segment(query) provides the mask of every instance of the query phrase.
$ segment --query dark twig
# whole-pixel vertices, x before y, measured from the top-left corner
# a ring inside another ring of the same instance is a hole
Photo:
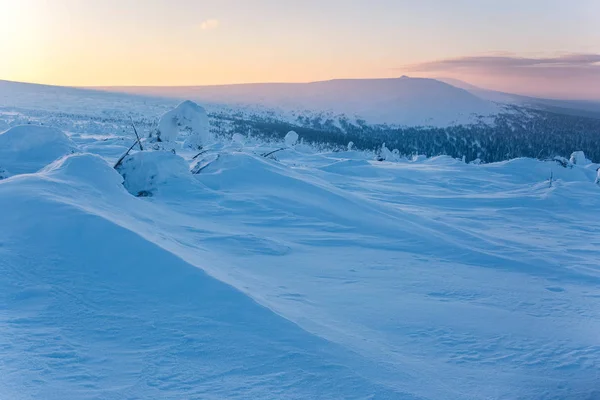
[[[133,121],[132,117],[130,115],[131,124],[133,128],[135,134],[138,142],[139,144],[140,150],[143,151],[143,149],[140,137],[139,136]]]
[[[194,174],[198,174],[203,170],[213,163],[214,162],[218,160],[220,156],[220,154],[217,154],[216,158],[213,160],[209,162],[205,165],[199,168],[194,168],[194,169],[192,173]]]
[[[207,152],[208,150],[209,149],[205,150],[204,150],[200,152],[194,156],[193,155],[192,160],[194,160],[199,156]]]
[[[126,152],[117,162],[114,166],[114,169],[117,169],[123,161],[128,155],[135,145],[139,143],[140,142],[139,137],[138,138],[133,144]]]
[[[262,157],[267,157],[277,152],[284,150],[286,150],[286,148],[280,148],[278,149],[277,149],[273,151],[263,154],[262,153]]]

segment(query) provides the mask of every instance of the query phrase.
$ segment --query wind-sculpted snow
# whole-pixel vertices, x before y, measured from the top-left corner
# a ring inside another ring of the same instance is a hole
[[[92,188],[80,181],[81,172],[70,167],[99,169],[88,176],[108,181],[115,181],[114,170],[97,165],[97,157],[83,155],[68,160],[52,169],[65,180],[55,185],[43,179],[43,175],[11,180],[0,186],[0,206],[5,210],[0,217],[1,225],[12,229],[0,232],[0,257],[2,314],[0,394],[2,398],[87,399],[157,398],[166,399],[197,398],[269,398],[366,397],[374,394],[383,398],[394,395],[392,390],[375,384],[356,374],[350,366],[358,358],[340,347],[305,332],[292,323],[262,307],[238,291],[218,281],[136,233],[120,215],[129,207],[145,207],[128,198],[125,192],[118,193]],[[113,202],[122,202],[123,209],[115,211]],[[79,192],[79,198],[70,197],[73,191]],[[106,213],[120,222],[110,221]]]
[[[0,398],[87,399],[156,398],[167,399],[198,398],[501,399],[593,399],[598,396],[600,359],[600,230],[598,164],[516,159],[499,163],[474,165],[447,156],[376,161],[373,153],[356,151],[322,152],[304,144],[264,143],[247,137],[211,145],[200,156],[188,149],[171,152],[133,150],[116,172],[114,162],[134,140],[130,137],[71,135],[77,148],[96,153],[69,154],[40,167],[39,172],[14,175],[0,182]]]
[[[51,162],[67,154],[71,154],[77,151],[77,147],[73,141],[66,135],[58,129],[41,126],[32,126],[26,125],[14,127],[4,132],[0,133],[0,167],[12,174],[19,174],[36,172]]]

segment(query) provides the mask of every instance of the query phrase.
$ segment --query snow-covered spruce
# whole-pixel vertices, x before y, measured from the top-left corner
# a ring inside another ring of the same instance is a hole
[[[210,133],[208,116],[204,108],[191,101],[187,100],[180,104],[174,109],[167,112],[160,118],[159,125],[155,135],[158,141],[174,143],[178,138],[180,134],[185,136],[184,143],[184,147],[189,147],[195,149],[199,149],[210,140]]]
[[[0,168],[5,172],[0,172],[0,176],[6,177],[11,174],[33,173],[38,171],[55,160],[66,155],[78,151],[77,145],[64,133],[58,129],[44,126],[28,125],[24,125],[14,127],[0,134]]]

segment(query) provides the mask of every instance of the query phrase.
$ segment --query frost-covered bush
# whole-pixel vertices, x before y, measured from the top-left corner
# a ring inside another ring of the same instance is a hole
[[[183,158],[168,151],[143,151],[127,156],[117,168],[118,172],[122,175],[125,188],[132,194],[138,196],[150,196],[154,195],[159,187],[191,177],[188,164]]]
[[[569,160],[564,157],[558,156],[557,156],[553,158],[554,161],[560,165],[565,168],[571,168],[573,167],[573,163]]]
[[[0,180],[6,179],[6,178],[10,177],[10,173],[6,170],[4,168],[0,167]]]
[[[64,133],[58,129],[44,126],[28,125],[24,125],[14,127],[0,134],[0,161],[2,169],[8,171],[12,174],[33,173],[38,171],[57,159],[74,152],[78,151],[77,145]]]
[[[385,143],[383,143],[377,158],[378,161],[399,161],[401,157],[399,152],[396,148],[392,151],[391,151],[386,147]]]
[[[349,151],[353,151],[352,150],[354,146],[354,142],[350,141],[347,146],[347,150]]]
[[[207,143],[210,139],[209,123],[208,116],[204,108],[193,102],[188,100],[180,104],[176,108],[165,113],[160,119],[158,128],[155,134],[158,141],[165,142],[175,142],[178,138],[180,134],[186,135],[184,146],[198,149]]]

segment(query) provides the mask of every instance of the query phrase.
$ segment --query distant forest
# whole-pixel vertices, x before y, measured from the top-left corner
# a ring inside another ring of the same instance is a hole
[[[401,156],[424,155],[428,156],[447,155],[457,158],[464,158],[468,162],[478,159],[485,163],[500,161],[520,157],[547,159],[559,156],[568,158],[572,152],[582,150],[591,161],[600,163],[600,118],[516,106],[507,106],[504,112],[494,117],[493,121],[481,122],[470,125],[460,125],[443,128],[423,127],[402,127],[369,124],[363,120],[352,120],[344,116],[333,117],[326,114],[307,114],[296,117],[295,121],[285,121],[276,113],[258,114],[245,112],[234,108],[209,114],[212,132],[218,136],[230,137],[235,133],[252,136],[266,140],[282,140],[288,131],[295,130],[304,142],[323,148],[335,150],[345,150],[349,142],[353,142],[355,149],[379,152],[384,142],[389,150],[397,149]],[[0,121],[0,130],[19,124],[42,122],[70,132],[93,134],[122,132],[124,139],[131,135],[130,113],[115,112],[100,116],[31,110],[14,110],[20,112],[5,121]],[[156,128],[157,118],[139,114],[132,117],[139,130],[145,134]]]
[[[231,135],[236,132],[266,139],[282,139],[289,130],[295,130],[305,142],[344,150],[349,142],[353,142],[356,149],[378,151],[384,142],[390,150],[397,149],[401,155],[408,156],[419,154],[428,156],[447,155],[457,158],[464,158],[468,162],[478,159],[484,162],[495,162],[520,157],[547,159],[557,156],[568,157],[573,151],[582,150],[593,162],[600,162],[600,119],[515,106],[509,106],[504,113],[497,115],[492,123],[481,123],[440,128],[426,127],[397,127],[385,125],[370,125],[361,120],[353,121],[343,117],[336,120],[322,115],[299,116],[295,124],[278,120],[276,116],[267,116],[232,114],[212,114],[214,133],[221,135]]]

